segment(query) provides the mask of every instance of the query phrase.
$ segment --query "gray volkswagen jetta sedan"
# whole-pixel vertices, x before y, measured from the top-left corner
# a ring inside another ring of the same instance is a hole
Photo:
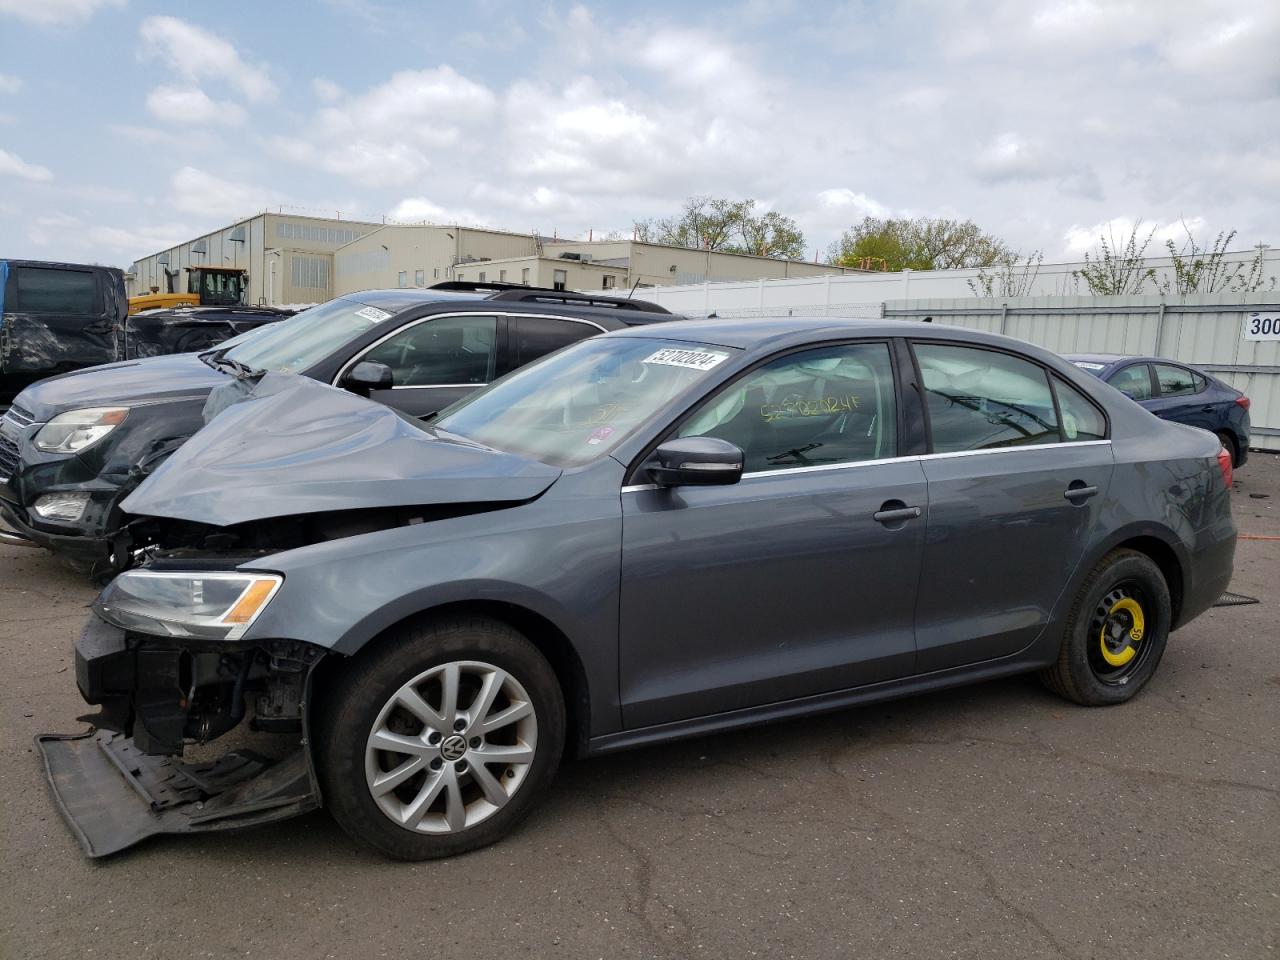
[[[1171,631],[1205,611],[1229,584],[1236,535],[1229,508],[1229,467],[1213,434],[1161,420],[1058,356],[1012,339],[931,325],[787,319],[693,321],[611,333],[563,349],[424,421],[306,378],[270,373],[248,399],[219,414],[126,500],[139,564],[104,589],[77,644],[76,679],[85,699],[101,708],[84,734],[38,738],[57,802],[89,855],[110,854],[154,833],[200,832],[274,821],[324,805],[350,835],[397,859],[455,855],[501,838],[537,803],[564,754],[592,755],[1033,670],[1058,694],[1083,705],[1122,704],[1153,676]],[[235,730],[238,750],[190,749]]]

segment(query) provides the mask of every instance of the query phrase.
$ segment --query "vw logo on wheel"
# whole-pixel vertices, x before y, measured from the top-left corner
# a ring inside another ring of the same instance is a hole
[[[440,748],[441,756],[446,760],[451,762],[461,759],[465,753],[467,748],[466,740],[462,737],[458,735],[452,735],[443,741]]]

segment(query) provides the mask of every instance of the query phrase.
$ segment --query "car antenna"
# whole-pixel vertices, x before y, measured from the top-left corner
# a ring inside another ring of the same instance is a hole
[[[638,277],[630,290],[626,299],[628,300],[632,299],[632,295],[633,295],[640,282],[640,278]]]

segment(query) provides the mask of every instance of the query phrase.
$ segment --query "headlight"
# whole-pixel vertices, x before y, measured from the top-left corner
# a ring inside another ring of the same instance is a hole
[[[125,419],[129,411],[128,407],[104,407],[75,410],[56,416],[46,424],[35,437],[35,446],[44,452],[75,453],[86,448],[104,437]]]
[[[159,636],[227,640],[239,639],[255,620],[279,588],[283,578],[278,575],[216,571],[206,572],[129,571],[117,577],[98,597],[92,607],[103,620],[128,630]]]

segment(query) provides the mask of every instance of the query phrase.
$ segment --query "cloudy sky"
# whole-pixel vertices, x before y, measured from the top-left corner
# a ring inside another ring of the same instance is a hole
[[[1041,248],[1049,260],[1078,257],[1108,221],[1174,225],[1184,219],[1202,233],[1238,229],[1237,247],[1280,242],[1280,7],[1278,0],[882,2],[557,2],[332,0],[322,3],[156,3],[149,0],[0,0],[0,255],[122,263],[270,206],[355,219],[446,220],[573,236],[629,229],[633,219],[670,213],[691,193],[751,198],[798,219],[814,251],[868,213],[969,217],[1024,250]]]

